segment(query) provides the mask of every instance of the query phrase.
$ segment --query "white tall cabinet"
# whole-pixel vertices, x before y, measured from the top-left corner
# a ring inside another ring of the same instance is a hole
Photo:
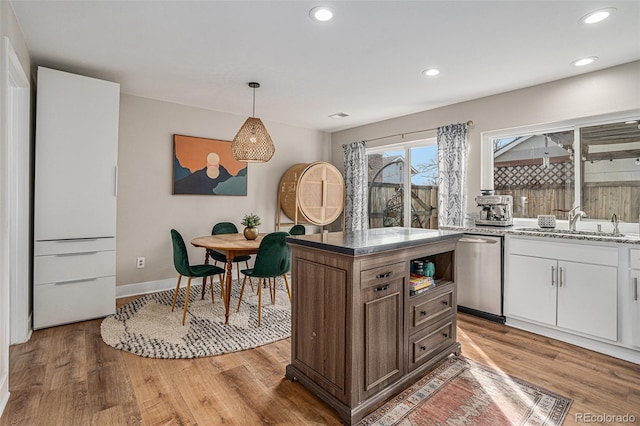
[[[37,89],[34,219],[34,329],[105,316],[115,311],[115,257],[118,125],[119,121],[119,84],[50,69],[39,66]]]

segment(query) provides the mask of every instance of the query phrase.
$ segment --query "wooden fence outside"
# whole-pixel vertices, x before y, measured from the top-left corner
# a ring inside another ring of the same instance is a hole
[[[627,222],[638,222],[640,211],[640,184],[627,182],[621,182],[608,186],[604,183],[596,185],[588,185],[583,188],[581,209],[587,213],[589,219],[610,220],[614,212],[620,221]],[[567,219],[568,211],[573,207],[574,189],[558,188],[523,188],[507,190],[503,189],[496,189],[496,194],[512,195],[514,204],[514,217],[536,218],[540,214],[553,214],[559,219]]]

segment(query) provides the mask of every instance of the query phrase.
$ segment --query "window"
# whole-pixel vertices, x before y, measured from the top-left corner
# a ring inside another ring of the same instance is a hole
[[[572,159],[573,131],[564,131],[539,134],[521,135],[517,137],[493,139],[493,178],[496,194],[512,195],[514,217],[535,218],[540,214],[557,214],[571,210],[574,196],[573,191],[574,176]]]
[[[407,226],[433,229],[437,228],[437,192],[438,172],[436,139],[431,139],[404,145],[396,145],[389,147],[367,149],[367,155],[369,172],[368,176],[369,228],[377,228],[395,226]]]
[[[573,206],[578,206],[588,214],[589,219],[610,220],[613,214],[624,222],[637,222],[640,206],[640,122],[637,117],[627,117],[622,120],[584,122],[561,126],[550,126],[488,133],[484,135],[483,187],[493,188],[497,194],[508,194],[513,196],[515,218],[535,218],[540,214],[553,214],[564,220]]]

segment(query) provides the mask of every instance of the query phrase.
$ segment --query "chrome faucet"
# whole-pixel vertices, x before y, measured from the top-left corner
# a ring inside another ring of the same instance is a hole
[[[588,216],[585,211],[579,210],[580,206],[576,206],[570,211],[568,215],[569,223],[569,230],[571,231],[575,231],[576,229],[576,224],[579,219],[588,217]]]
[[[612,233],[614,236],[618,236],[620,235],[619,226],[618,228],[619,221],[616,214],[614,213],[612,216],[611,221],[613,225],[613,229]]]

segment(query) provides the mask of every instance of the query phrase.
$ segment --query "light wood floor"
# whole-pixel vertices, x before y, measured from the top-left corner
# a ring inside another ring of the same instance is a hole
[[[341,424],[336,413],[297,383],[289,382],[283,375],[290,356],[290,340],[284,340],[255,349],[220,356],[190,360],[161,360],[144,358],[111,348],[103,343],[100,336],[100,319],[37,331],[27,343],[10,347],[10,400],[0,421],[0,425],[164,425]],[[574,399],[565,424],[576,424],[575,413],[622,415],[632,413],[640,425],[640,366],[546,338],[466,315],[460,313],[458,335],[464,356]]]

